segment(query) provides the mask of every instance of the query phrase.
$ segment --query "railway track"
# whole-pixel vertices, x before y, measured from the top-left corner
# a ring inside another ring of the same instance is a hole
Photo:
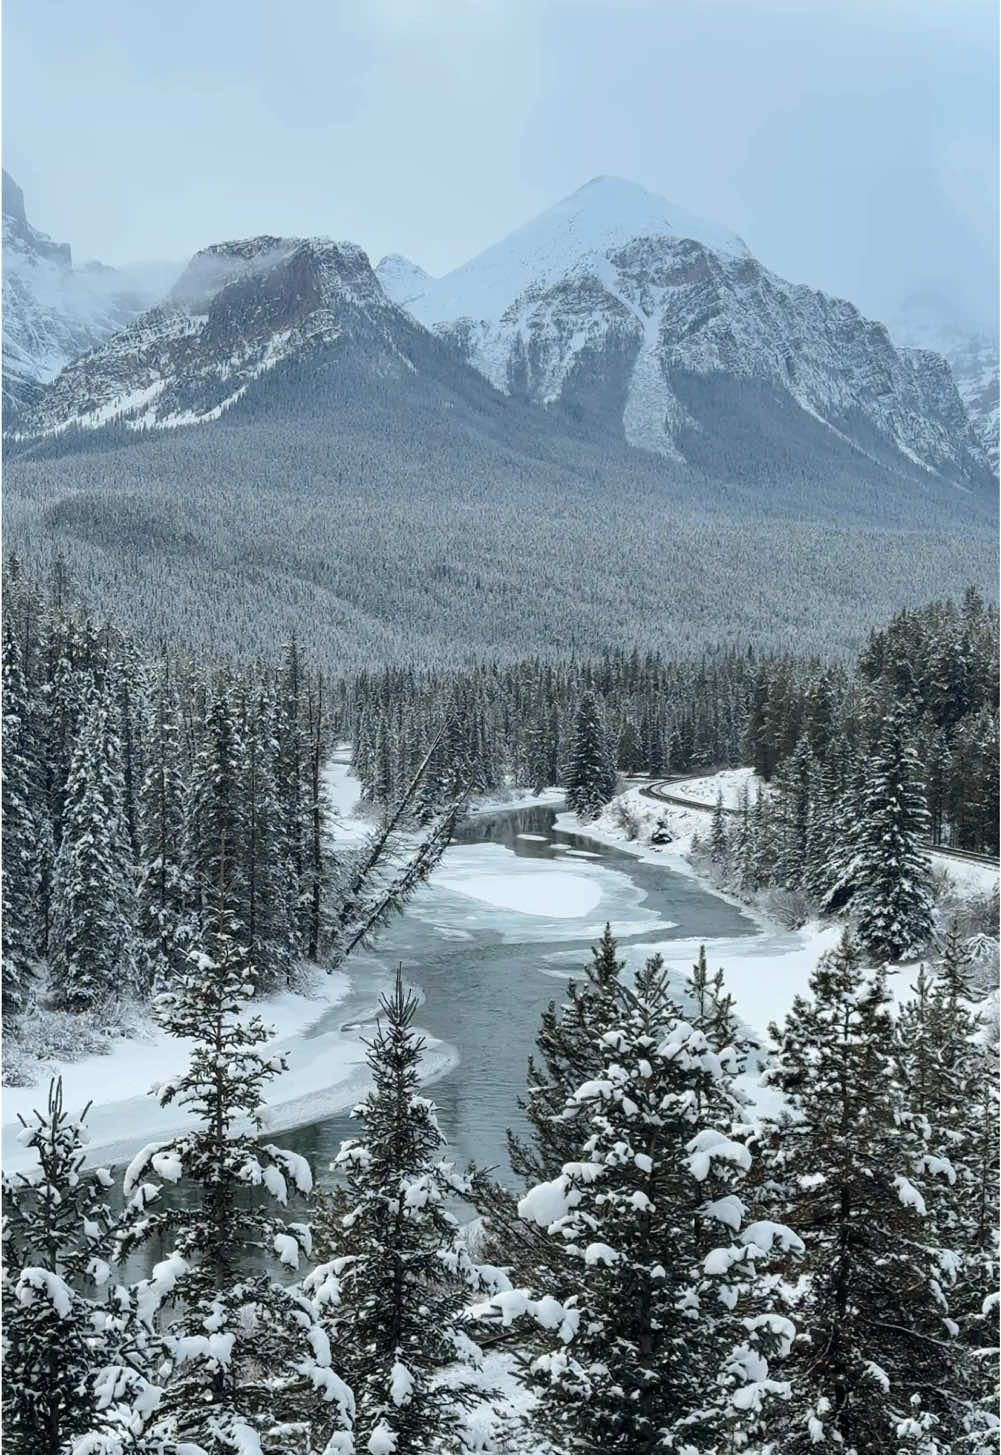
[[[691,774],[674,777],[657,780],[640,789],[641,795],[650,799],[696,811],[700,811],[711,815],[715,810],[715,806],[663,791],[671,785],[690,781]],[[999,857],[925,842],[925,847],[935,854],[961,861],[981,864],[999,869]],[[729,816],[736,816],[739,810],[724,807],[723,812]]]

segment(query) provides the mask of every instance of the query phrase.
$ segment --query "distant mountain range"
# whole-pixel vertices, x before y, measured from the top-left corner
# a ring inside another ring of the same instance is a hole
[[[169,264],[148,264],[122,271],[94,262],[74,267],[70,245],[54,241],[27,221],[23,193],[5,170],[2,175],[3,243],[3,395],[5,415],[34,402],[67,365],[127,325],[134,317],[162,297],[178,270]]]
[[[911,600],[992,580],[997,485],[943,356],[893,346],[883,325],[865,320],[851,304],[781,281],[762,267],[736,236],[615,179],[598,179],[448,277],[437,280],[399,256],[373,267],[355,243],[261,235],[203,249],[158,302],[97,338],[10,417],[6,437],[8,538],[30,563],[63,550],[87,586],[143,629],[236,653],[269,651],[293,625],[330,660],[444,659],[456,654],[735,640],[829,647],[857,643],[862,626]],[[26,224],[26,247],[66,270],[70,259]]]
[[[384,341],[401,328],[386,301],[396,302],[504,394],[599,422],[625,442],[724,477],[759,475],[790,455],[808,462],[821,425],[824,455],[843,447],[856,455],[861,472],[874,465],[909,474],[915,466],[975,488],[995,462],[967,413],[983,428],[990,361],[978,352],[963,375],[966,405],[944,355],[925,349],[895,348],[885,327],[864,318],[851,304],[777,278],[752,257],[740,238],[617,178],[595,180],[446,277],[437,280],[399,256],[384,258],[374,275],[363,252],[351,243],[267,237],[218,244],[198,254],[161,304],[134,317],[140,295],[118,291],[122,278],[69,270],[65,327],[60,333],[51,307],[48,333],[35,355],[49,371],[74,348],[82,354],[20,413],[14,428],[21,439],[118,422],[134,429],[171,428],[216,418],[279,363],[368,328]],[[20,291],[13,309],[12,346],[44,334],[27,307],[24,258],[32,252],[34,270],[69,268],[68,252],[34,232],[19,209],[11,221],[13,279]],[[959,340],[949,339],[952,357],[963,359]]]

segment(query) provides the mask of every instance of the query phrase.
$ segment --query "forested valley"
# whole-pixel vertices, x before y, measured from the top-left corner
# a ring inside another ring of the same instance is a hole
[[[6,1176],[4,1432],[12,1450],[36,1455],[415,1455],[419,1452],[805,1452],[825,1443],[861,1454],[984,1455],[995,1447],[997,1040],[981,1017],[993,905],[953,914],[938,901],[925,854],[929,842],[997,854],[997,614],[975,593],[901,613],[872,636],[855,665],[723,648],[678,661],[650,653],[325,677],[292,639],[278,661],[228,669],[150,646],[87,614],[61,561],[41,584],[9,559],[5,579],[3,946],[6,1078],[14,1083],[143,1018],[188,1047],[186,1069],[150,1094],[194,1114],[191,1129],[146,1146],[123,1169],[88,1162],[86,1116],[54,1081],[20,1134],[36,1167]],[[846,926],[763,1046],[750,1041],[721,971],[701,954],[681,987],[655,954],[628,976],[612,927],[543,1015],[523,1100],[530,1133],[510,1140],[516,1189],[487,1169],[455,1167],[421,1076],[418,1000],[401,975],[381,1003],[356,1136],[341,1144],[333,1190],[316,1191],[307,1160],[260,1135],[268,1084],[283,1068],[255,1002],[314,966],[339,967],[433,872],[470,797],[559,786],[582,824],[616,811],[629,831],[622,782],[743,765],[756,769],[756,796],[706,818],[692,861],[736,895],[772,893],[792,923],[827,914]],[[335,745],[350,742],[371,831],[351,849],[332,837],[324,774]],[[915,997],[895,1007],[890,976],[901,959],[918,975]],[[773,1094],[752,1107],[750,1072]]]

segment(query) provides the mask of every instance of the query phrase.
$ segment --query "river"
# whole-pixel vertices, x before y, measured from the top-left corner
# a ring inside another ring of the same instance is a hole
[[[434,1080],[432,1092],[451,1156],[460,1166],[471,1160],[509,1177],[505,1131],[523,1126],[517,1106],[543,1008],[584,965],[607,919],[622,947],[674,939],[730,939],[758,933],[758,927],[736,907],[719,898],[693,878],[556,826],[553,808],[529,807],[475,816],[461,825],[435,876],[379,938],[377,952],[352,961],[353,992],[321,1018],[308,1034],[317,1035],[345,1025],[371,1031],[379,990],[388,986],[397,965],[423,998],[417,1020],[424,1032],[452,1046],[456,1064]],[[278,1140],[308,1157],[319,1185],[331,1181],[330,1164],[343,1138],[356,1134],[358,1124],[342,1113],[281,1134]]]

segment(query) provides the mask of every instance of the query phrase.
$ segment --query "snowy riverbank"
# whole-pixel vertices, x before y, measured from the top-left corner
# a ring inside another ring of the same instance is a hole
[[[369,1084],[364,1037],[368,1035],[383,981],[360,984],[350,974],[313,967],[302,992],[278,992],[253,1001],[247,1013],[257,1014],[276,1034],[272,1049],[285,1055],[289,1067],[269,1084],[267,1103],[262,1112],[265,1132],[280,1132],[350,1108],[366,1093]],[[109,1041],[105,1052],[47,1067],[34,1086],[4,1087],[2,1107],[2,1158],[5,1171],[15,1172],[33,1164],[33,1158],[21,1147],[19,1115],[29,1119],[34,1108],[44,1106],[49,1074],[62,1076],[65,1104],[75,1111],[92,1102],[87,1122],[90,1139],[87,1164],[121,1162],[146,1142],[168,1138],[191,1122],[176,1106],[163,1109],[149,1092],[153,1083],[175,1076],[187,1062],[189,1043],[166,1036],[151,1020],[142,1037]],[[350,813],[360,793],[346,761],[333,761],[325,773],[334,821],[335,841],[347,844],[362,841],[369,826]],[[451,1046],[428,1035],[423,1068],[424,1080],[433,1080],[454,1065],[458,1055]]]

